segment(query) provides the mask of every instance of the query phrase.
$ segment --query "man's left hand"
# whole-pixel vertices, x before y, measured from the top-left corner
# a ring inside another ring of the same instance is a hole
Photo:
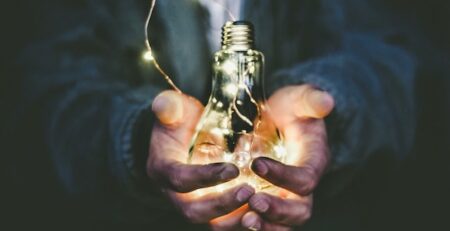
[[[255,173],[280,188],[279,195],[273,195],[261,192],[252,196],[249,202],[250,211],[246,212],[241,221],[243,226],[252,230],[289,230],[293,227],[302,225],[310,218],[312,207],[312,194],[327,166],[330,158],[328,149],[326,127],[323,119],[331,112],[334,106],[334,99],[327,93],[308,85],[286,87],[279,90],[269,99],[269,105],[274,115],[273,120],[284,136],[288,153],[287,164],[263,157],[255,159],[252,164],[252,168]]]

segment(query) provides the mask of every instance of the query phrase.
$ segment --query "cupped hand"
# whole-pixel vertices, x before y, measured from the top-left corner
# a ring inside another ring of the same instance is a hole
[[[254,160],[251,167],[256,174],[280,188],[278,195],[269,194],[262,192],[257,193],[250,198],[249,203],[250,211],[246,212],[241,221],[243,226],[253,230],[289,230],[293,227],[302,225],[310,218],[312,207],[312,194],[326,168],[330,158],[328,149],[326,127],[323,119],[334,109],[334,100],[330,95],[309,85],[284,87],[273,94],[268,102],[271,112],[273,122],[280,130],[284,137],[288,155],[285,164],[265,157],[261,157]]]
[[[194,190],[216,185],[230,180],[240,175],[237,167],[228,163],[216,163],[205,165],[194,165],[186,164],[189,148],[189,143],[194,133],[195,127],[203,110],[203,106],[194,98],[172,91],[165,91],[155,98],[152,109],[158,119],[153,128],[147,163],[147,173],[149,177],[168,197],[171,202],[189,222],[200,224],[211,224],[215,230],[214,222],[209,222],[213,219],[223,217],[233,211],[237,212],[245,210],[245,205],[254,193],[254,189],[245,183],[221,193],[212,193],[205,195],[197,195]],[[222,218],[222,220],[230,220]]]

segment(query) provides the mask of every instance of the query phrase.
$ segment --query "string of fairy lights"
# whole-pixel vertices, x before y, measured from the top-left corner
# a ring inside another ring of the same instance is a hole
[[[145,44],[147,49],[148,50],[144,53],[143,58],[148,61],[151,61],[155,67],[165,79],[170,86],[176,91],[179,93],[183,93],[182,92],[175,84],[172,80],[170,76],[162,69],[157,60],[153,55],[152,48],[150,43],[150,39],[148,33],[149,24],[156,4],[156,0],[151,0],[151,3],[149,11],[147,18],[145,22],[145,26],[144,30],[145,34]]]
[[[153,14],[153,12],[155,8],[157,0],[150,0],[150,6],[144,27],[145,41],[146,50],[143,55],[143,59],[147,61],[152,62],[154,66],[157,70],[163,77],[166,81],[176,92],[181,93],[183,92],[176,86],[172,79],[163,68],[162,68],[157,60],[153,54],[152,48],[148,32],[150,21]],[[230,10],[217,0],[211,0],[214,2],[224,9],[227,13],[229,17],[232,21],[236,21],[236,18]]]
[[[183,93],[176,85],[171,78],[167,73],[159,64],[157,60],[153,55],[152,48],[148,32],[150,21],[154,11],[157,1],[158,0],[150,0],[150,8],[144,25],[145,41],[146,51],[143,55],[143,59],[147,61],[152,62],[154,66],[157,70],[164,78],[169,85],[178,93]],[[224,91],[234,95],[232,102],[232,108],[229,109],[230,116],[234,111],[238,117],[251,126],[253,126],[253,122],[239,111],[237,107],[236,102],[238,87],[233,84],[225,86]],[[242,87],[250,98],[251,102],[255,105],[257,109],[258,121],[255,127],[257,130],[261,121],[261,110],[260,106],[253,97],[250,90],[246,85],[242,86]],[[230,20],[236,21],[236,18],[233,14],[229,8],[228,8],[218,0],[211,0],[226,11]],[[229,72],[234,69],[233,65],[227,65],[225,64],[223,68]]]

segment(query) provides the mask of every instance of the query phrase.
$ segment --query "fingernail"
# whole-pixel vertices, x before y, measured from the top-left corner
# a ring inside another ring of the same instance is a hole
[[[256,214],[250,213],[249,213],[245,215],[243,219],[243,226],[251,230],[259,230],[261,229],[261,225]]]
[[[255,197],[251,199],[250,204],[253,209],[260,213],[264,213],[269,209],[269,205],[267,201],[262,197]]]
[[[155,112],[159,112],[164,110],[169,101],[167,97],[163,95],[158,95],[154,100],[152,104],[152,111]]]
[[[223,180],[226,180],[234,178],[238,176],[239,175],[239,171],[236,167],[228,165],[226,165],[223,169],[220,174],[220,178]]]
[[[257,173],[257,174],[262,176],[266,175],[268,171],[268,167],[266,163],[265,164],[263,160],[257,159],[259,160],[255,160],[252,166],[253,171]]]
[[[246,185],[239,189],[236,196],[237,201],[241,202],[246,202],[254,193],[255,192],[253,188],[249,186]]]

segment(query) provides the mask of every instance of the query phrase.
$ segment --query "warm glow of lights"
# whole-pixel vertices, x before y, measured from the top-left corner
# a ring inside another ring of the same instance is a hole
[[[232,97],[236,96],[236,95],[238,91],[238,87],[237,85],[232,83],[228,83],[228,84],[224,86],[224,92],[227,94]]]
[[[225,184],[220,184],[216,186],[217,192],[221,193],[226,189],[224,185]]]
[[[248,73],[251,74],[255,73],[256,69],[255,68],[254,63],[250,62],[252,63],[249,64]]]
[[[227,128],[230,122],[229,118],[223,118],[219,123],[220,127],[223,128]]]
[[[220,227],[220,225],[225,224],[231,220],[236,218],[237,217],[242,217],[245,213],[249,211],[249,207],[248,204],[246,204],[244,205],[230,213],[227,214],[220,217],[215,218],[209,222],[211,226],[215,226]]]
[[[214,128],[212,129],[211,130],[211,134],[215,135],[216,136],[221,136],[223,134],[222,129],[218,128]]]
[[[289,140],[287,140],[286,142],[285,140],[286,154],[290,154],[285,156],[285,162],[289,164],[298,164],[301,160],[303,156],[304,151],[301,145],[299,145],[298,141],[294,140],[293,141]],[[296,154],[294,155],[291,154]]]
[[[251,146],[249,142],[245,142],[244,146],[244,150],[247,152],[251,151],[250,150],[250,148]]]
[[[235,74],[237,71],[237,67],[235,63],[230,60],[228,60],[223,63],[222,68],[223,70],[226,74],[231,75]]]
[[[151,51],[149,50],[147,50],[147,51],[143,53],[142,58],[146,61],[153,61],[154,59],[154,57]]]
[[[226,128],[222,129],[222,133],[225,135],[227,135],[231,134],[231,131],[228,129],[224,129]]]
[[[223,160],[226,162],[232,162],[233,158],[233,153],[225,152],[223,155]]]
[[[260,186],[259,188],[260,185],[259,185],[254,177],[251,177],[247,179],[246,183],[250,185],[252,187],[257,190],[260,190]]]
[[[275,152],[275,154],[278,159],[282,159],[286,156],[287,152],[286,148],[281,144],[278,144],[273,147],[273,148]]]
[[[223,107],[223,103],[221,102],[217,102],[217,106],[218,108],[222,108]]]
[[[250,163],[251,159],[251,157],[250,153],[245,151],[240,151],[242,152],[236,152],[234,158],[234,162],[238,167],[242,168],[246,166]]]

